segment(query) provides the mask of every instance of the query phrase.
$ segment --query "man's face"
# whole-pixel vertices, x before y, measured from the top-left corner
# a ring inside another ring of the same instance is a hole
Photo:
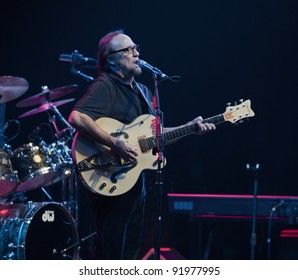
[[[139,57],[139,53],[137,49],[137,45],[128,36],[123,34],[118,34],[120,35],[115,36],[110,43],[111,48],[110,52],[111,52],[110,56],[111,62],[115,64],[116,71],[123,77],[128,78],[135,76],[139,76],[142,72],[141,68],[137,64]]]

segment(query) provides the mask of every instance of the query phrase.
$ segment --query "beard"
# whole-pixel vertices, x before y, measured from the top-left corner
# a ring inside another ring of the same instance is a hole
[[[142,69],[139,67],[138,67],[134,69],[134,76],[140,76],[142,73]]]
[[[137,77],[141,75],[142,74],[142,70],[141,68],[137,66],[137,67],[132,68],[128,70],[122,72],[123,74],[126,78],[133,77]]]

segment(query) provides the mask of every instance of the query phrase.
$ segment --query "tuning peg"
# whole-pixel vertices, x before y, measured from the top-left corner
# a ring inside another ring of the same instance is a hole
[[[227,105],[225,106],[230,106],[231,104],[231,102],[229,102],[225,104]]]
[[[244,100],[245,99],[239,99],[239,101],[241,104]]]

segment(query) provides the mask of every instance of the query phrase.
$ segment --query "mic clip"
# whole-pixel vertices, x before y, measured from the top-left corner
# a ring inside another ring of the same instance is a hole
[[[76,51],[75,49],[73,53],[72,51],[71,58],[71,63],[74,64],[80,64],[81,62],[86,60],[83,56],[82,54],[78,53],[77,49]]]

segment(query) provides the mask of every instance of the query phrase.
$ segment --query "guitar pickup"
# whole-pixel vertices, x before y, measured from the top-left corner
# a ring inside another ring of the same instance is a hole
[[[149,144],[146,137],[144,136],[142,136],[138,138],[139,145],[142,152],[143,153],[144,153],[150,150]]]
[[[82,161],[77,164],[77,171],[80,172],[87,171],[93,169],[94,169],[93,163],[92,165],[87,159],[86,161],[86,159]]]

